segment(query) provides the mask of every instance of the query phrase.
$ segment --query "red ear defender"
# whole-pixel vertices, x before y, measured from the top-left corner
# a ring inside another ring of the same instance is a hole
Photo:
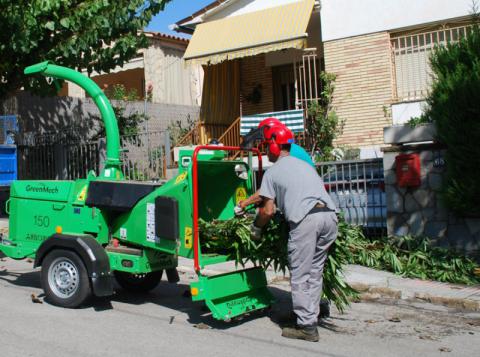
[[[273,156],[278,157],[280,154],[280,150],[281,152],[280,146],[276,143],[274,139],[271,139],[269,143],[269,151]]]

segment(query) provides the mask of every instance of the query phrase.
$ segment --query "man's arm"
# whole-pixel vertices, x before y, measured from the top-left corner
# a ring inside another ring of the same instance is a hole
[[[263,200],[263,207],[260,207],[260,208],[256,217],[254,224],[256,227],[261,228],[265,226],[271,219],[274,216],[276,208],[273,199],[271,199],[259,196],[260,200]]]
[[[246,199],[239,202],[238,205],[243,209],[244,209],[250,205],[254,204],[258,204],[262,202],[262,199],[260,195],[258,189],[254,194]]]

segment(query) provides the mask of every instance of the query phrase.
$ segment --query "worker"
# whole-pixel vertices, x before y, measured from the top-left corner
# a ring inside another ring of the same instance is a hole
[[[288,127],[277,118],[271,117],[260,122],[257,129],[250,132],[244,139],[244,143],[250,141],[249,136],[253,136],[253,140],[260,138],[262,139],[262,144],[267,143],[271,138],[271,134],[277,129],[281,127],[286,128]],[[292,142],[290,155],[291,155],[305,161],[313,167],[315,168],[315,165],[310,156],[302,147]],[[259,137],[258,132],[261,132],[260,136]]]
[[[259,139],[262,140],[260,145],[269,143],[273,132],[280,128],[287,128],[286,125],[276,118],[270,117],[260,122],[257,129],[255,129],[245,136],[242,145],[244,147]],[[291,143],[290,155],[304,161],[316,169],[316,167],[310,156],[301,146]],[[238,215],[242,215],[247,207],[253,204],[258,204],[261,200],[258,191],[251,196],[244,200],[240,201],[235,209],[235,213]]]
[[[279,128],[273,131],[267,149],[268,158],[275,164],[267,170],[263,178],[259,192],[262,203],[251,229],[252,239],[260,239],[262,229],[274,215],[277,206],[283,213],[290,227],[288,242],[288,257],[291,279],[293,309],[296,319],[296,324],[292,327],[283,327],[282,336],[289,338],[301,339],[309,341],[318,341],[319,337],[317,328],[323,280],[323,270],[327,257],[328,250],[336,239],[338,219],[335,212],[336,207],[325,189],[323,181],[314,169],[305,162],[290,155],[293,134],[286,128]]]

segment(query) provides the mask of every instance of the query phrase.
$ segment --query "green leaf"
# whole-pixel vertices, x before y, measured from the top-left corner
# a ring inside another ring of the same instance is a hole
[[[54,90],[45,85],[44,81],[33,80],[23,75],[23,68],[35,62],[47,59],[54,60],[60,65],[72,68],[86,70],[89,74],[93,69],[108,71],[136,56],[139,50],[149,44],[144,37],[136,35],[152,17],[160,12],[169,0],[159,1],[144,1],[136,0],[128,1],[82,0],[74,1],[66,0],[7,1],[0,0],[7,10],[0,12],[0,55],[2,59],[2,67],[8,70],[2,73],[3,80],[0,86],[0,100],[24,86],[36,94],[55,94]],[[105,49],[102,44],[110,45],[121,41],[126,38],[121,46]],[[129,10],[134,7],[135,11]]]
[[[48,21],[47,23],[46,21],[45,28],[46,28],[50,30],[50,31],[54,31],[55,29],[55,23],[52,21]]]
[[[70,26],[70,19],[68,18],[63,18],[60,20],[60,24],[65,28],[69,28]]]

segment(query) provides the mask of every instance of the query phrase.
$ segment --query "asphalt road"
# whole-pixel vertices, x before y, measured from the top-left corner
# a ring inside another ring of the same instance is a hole
[[[175,286],[164,282],[150,294],[136,295],[120,291],[111,299],[94,301],[84,308],[73,310],[58,308],[45,303],[32,303],[31,293],[43,300],[39,280],[39,270],[33,271],[31,262],[0,259],[0,356],[7,356],[173,356],[345,356],[475,356],[480,352],[480,314],[463,314],[423,303],[389,301],[356,303],[343,315],[334,312],[333,317],[324,321],[320,328],[321,341],[317,343],[290,340],[280,337],[280,329],[275,321],[279,315],[288,309],[289,299],[288,284],[280,282],[270,287],[278,301],[270,313],[250,317],[238,322],[226,323],[214,321],[200,304],[194,304],[189,299],[182,296],[193,276],[187,273],[181,275],[181,282]]]

